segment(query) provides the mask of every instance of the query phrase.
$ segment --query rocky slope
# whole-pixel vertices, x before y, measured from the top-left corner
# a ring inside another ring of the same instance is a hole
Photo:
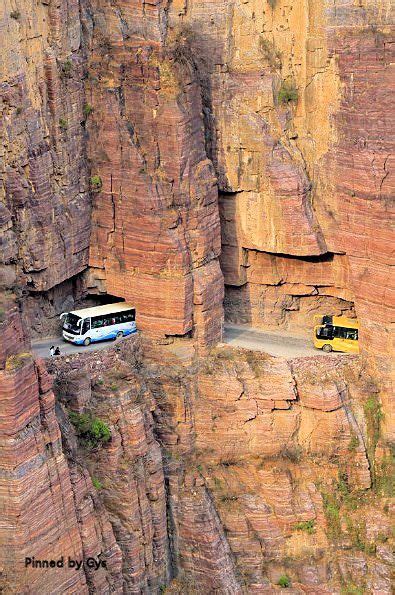
[[[288,585],[296,593],[391,593],[391,547],[393,408],[391,400],[392,204],[391,136],[393,16],[389,0],[336,1],[238,0],[5,0],[0,7],[0,29],[5,46],[0,58],[0,225],[1,229],[0,398],[1,589],[11,593],[151,593],[168,592],[269,593]],[[101,352],[48,362],[34,361],[30,353],[30,337],[51,332],[61,311],[70,309],[88,294],[135,302],[143,335]],[[287,360],[219,346],[224,314],[231,321],[309,333],[313,313],[358,315],[361,329],[361,355]],[[24,557],[105,560],[99,569],[24,569]],[[89,444],[81,431],[86,414],[104,424],[112,438]]]
[[[3,530],[3,543],[7,543],[3,579],[6,592],[120,592],[162,592],[167,585],[170,593],[200,592],[204,589],[226,593],[272,592],[284,577],[291,582],[294,592],[330,593],[351,592],[354,586],[372,593],[391,593],[391,482],[387,458],[377,449],[380,432],[380,408],[377,391],[357,357],[331,356],[331,366],[320,357],[286,360],[226,347],[217,348],[203,361],[185,353],[181,361],[169,348],[160,348],[132,337],[118,346],[100,352],[57,359],[48,363],[57,399],[56,418],[51,383],[41,361],[33,365],[28,355],[9,353],[1,378],[4,419],[2,493],[7,495],[7,525]],[[40,572],[34,569],[23,570],[23,559],[34,552],[36,559],[67,557],[103,560],[107,568]],[[90,414],[104,422],[112,433],[110,443],[87,445],[72,414]],[[24,382],[24,391],[14,384]]]

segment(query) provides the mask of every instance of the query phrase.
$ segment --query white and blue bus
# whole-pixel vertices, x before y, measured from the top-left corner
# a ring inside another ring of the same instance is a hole
[[[136,331],[135,308],[125,303],[114,303],[106,305],[77,310],[61,314],[59,319],[63,320],[63,338],[67,341],[71,342],[77,345],[88,345],[91,343],[110,339],[114,339],[126,336]]]

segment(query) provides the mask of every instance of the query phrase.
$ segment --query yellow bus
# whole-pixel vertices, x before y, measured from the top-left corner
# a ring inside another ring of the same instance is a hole
[[[359,325],[357,319],[353,319],[342,316],[315,316],[315,322],[313,339],[315,348],[321,349],[326,352],[337,351],[351,353],[359,353],[358,333]]]

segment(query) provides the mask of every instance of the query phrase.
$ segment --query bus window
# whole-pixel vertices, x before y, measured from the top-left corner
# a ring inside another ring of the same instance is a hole
[[[324,339],[332,340],[334,335],[334,328],[331,326],[324,326],[326,327],[321,327],[317,329],[317,338]]]
[[[79,317],[74,314],[70,313],[68,313],[63,323],[63,329],[74,334],[80,334],[80,326],[82,321]]]
[[[105,324],[103,324],[104,322],[103,317],[93,317],[91,323],[92,330],[93,329],[100,328]]]
[[[133,322],[135,319],[135,310],[130,310],[123,313],[123,322]]]
[[[352,340],[358,340],[358,330],[356,329],[345,329],[346,331],[346,338]]]
[[[334,335],[332,335],[336,338],[345,339],[358,340],[358,330],[344,327],[334,327]]]
[[[345,329],[341,327],[334,327],[333,332],[333,337],[336,338],[345,338]]]

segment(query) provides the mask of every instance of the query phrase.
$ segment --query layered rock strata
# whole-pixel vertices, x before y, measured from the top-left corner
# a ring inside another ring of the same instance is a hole
[[[149,14],[128,10],[119,2],[122,19],[116,16],[110,3],[104,3],[100,20],[94,16],[87,92],[93,111],[88,125],[90,154],[100,186],[94,196],[93,229],[90,254],[92,284],[137,305],[139,328],[154,335],[184,335],[193,331],[200,347],[212,343],[221,337],[223,282],[218,260],[220,249],[220,234],[215,173],[205,151],[200,89],[188,48],[180,38],[166,45],[164,23],[166,3],[160,2],[153,5]]]
[[[353,306],[361,324],[361,343],[364,354],[371,354],[383,388],[388,437],[392,436],[393,421],[390,400],[389,362],[391,313],[394,305],[391,273],[393,236],[392,231],[394,179],[391,167],[393,142],[389,134],[392,111],[393,13],[388,2],[367,1],[355,7],[352,3],[310,2],[223,1],[215,6],[201,0],[180,1],[169,6],[170,28],[188,30],[202,86],[208,151],[217,172],[219,183],[222,237],[221,265],[227,285],[225,307],[229,320],[268,327],[277,326],[299,331],[312,327],[312,315],[316,313],[353,314]],[[273,277],[266,275],[268,261],[277,270]]]
[[[2,589],[6,592],[168,592],[271,593],[286,581],[296,593],[391,592],[392,541],[389,515],[393,511],[390,442],[393,429],[390,385],[391,241],[389,226],[393,188],[389,118],[391,114],[391,11],[387,0],[336,3],[239,0],[152,0],[24,2],[18,7],[6,0],[0,8],[0,27],[5,40],[0,79],[2,157],[0,194],[1,268],[0,325],[1,471],[0,477]],[[43,362],[33,362],[27,337],[29,324],[40,334],[50,331],[44,320],[72,307],[76,295],[85,291],[124,298],[137,304],[139,327],[152,336],[193,335],[164,349],[132,339],[102,352],[51,361],[54,389]],[[281,359],[220,347],[204,359],[193,359],[194,345],[202,353],[221,337],[224,274],[226,287],[225,308],[230,319],[265,327],[310,328],[313,313],[358,315],[364,363],[353,357]],[[111,440],[97,448],[86,448],[70,420],[70,412],[96,415],[110,428]],[[40,572],[24,566],[25,556],[39,558],[102,558],[107,568]]]
[[[7,495],[7,527],[3,528],[4,560],[3,587],[10,592],[40,590],[123,592],[158,591],[168,585],[171,593],[204,588],[222,593],[270,592],[283,575],[288,577],[297,592],[332,592],[347,584],[365,585],[367,591],[390,593],[389,552],[391,541],[388,515],[390,511],[388,458],[380,438],[380,418],[371,414],[379,405],[377,390],[357,357],[335,356],[287,360],[227,347],[218,348],[204,360],[192,358],[189,344],[159,349],[134,337],[106,350],[51,360],[47,364],[52,374],[58,402],[56,418],[50,379],[41,361],[34,365],[17,340],[3,356],[2,384],[5,416],[3,420],[3,493]],[[108,568],[47,574],[23,570],[23,559],[32,551],[36,559],[65,555],[106,560]],[[83,445],[69,419],[70,412],[93,414],[109,427],[112,440],[92,450]],[[17,330],[18,314],[14,311],[10,324]]]
[[[0,191],[1,227],[5,233],[6,249],[2,259],[8,267],[4,274],[6,285],[14,285],[34,291],[45,291],[79,273],[87,266],[90,230],[90,203],[83,108],[84,104],[84,64],[81,42],[81,30],[78,0],[63,0],[57,4],[26,1],[18,9],[8,0],[0,7],[0,29],[4,43],[0,64],[0,104],[1,114],[0,135],[2,148],[0,174],[2,182]]]
[[[75,589],[88,592],[86,580],[83,572],[69,569],[50,569],[47,574],[25,566],[25,557],[47,560],[72,557],[82,557],[82,541],[78,528],[75,505],[69,471],[63,451],[60,430],[55,414],[55,400],[49,377],[43,365],[34,363],[30,354],[19,350],[23,345],[16,340],[8,344],[6,354],[2,354],[0,376],[2,406],[1,429],[1,494],[2,528],[1,533],[2,589],[10,593],[23,592],[43,592],[51,583],[53,588],[65,591]],[[14,310],[10,318],[0,325],[7,335],[18,322],[18,316]]]

